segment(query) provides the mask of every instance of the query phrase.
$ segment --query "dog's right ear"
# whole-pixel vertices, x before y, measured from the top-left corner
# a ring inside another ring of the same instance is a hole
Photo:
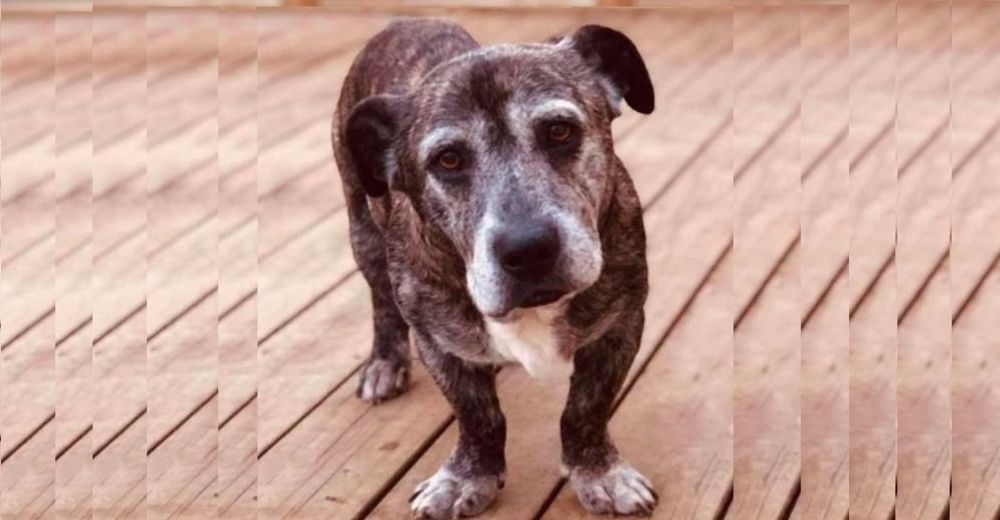
[[[616,30],[598,25],[586,25],[576,30],[571,36],[572,46],[590,66],[612,83],[617,99],[624,98],[630,107],[643,114],[653,113],[655,102],[654,91],[648,72],[640,54],[634,43],[624,34]]]
[[[369,97],[360,103],[352,110],[345,127],[345,143],[356,168],[360,183],[367,195],[374,197],[379,197],[387,193],[398,165],[393,148],[398,143],[402,118],[405,112],[406,102],[403,96],[386,94]]]

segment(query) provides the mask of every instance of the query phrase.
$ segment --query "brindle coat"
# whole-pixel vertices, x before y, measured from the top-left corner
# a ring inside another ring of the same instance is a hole
[[[494,386],[497,366],[504,362],[492,347],[481,303],[472,296],[477,234],[488,210],[504,220],[538,207],[559,206],[580,222],[580,238],[567,246],[566,283],[573,285],[573,272],[594,269],[595,278],[577,285],[554,325],[559,349],[572,363],[571,389],[561,423],[564,468],[584,506],[593,512],[649,513],[656,498],[647,481],[620,459],[607,431],[613,403],[640,344],[647,285],[644,232],[639,201],[626,169],[614,153],[610,127],[622,97],[636,110],[649,114],[653,108],[653,90],[639,53],[625,35],[601,26],[585,26],[568,37],[537,44],[482,47],[458,25],[434,20],[399,20],[372,38],[356,59],[344,83],[334,122],[334,150],[347,200],[354,256],[372,290],[375,335],[372,357],[362,373],[358,394],[377,403],[406,389],[409,375],[409,331],[413,334],[419,356],[453,408],[460,430],[458,445],[437,475],[417,488],[413,511],[429,519],[476,514],[487,506],[503,483],[506,428]],[[572,149],[546,149],[523,145],[525,132],[514,127],[516,109],[554,97],[569,99],[582,111],[580,142]],[[447,177],[429,167],[423,146],[442,124],[468,129],[462,152],[475,159],[473,179]],[[514,292],[498,285],[485,296],[504,312],[516,305]],[[574,261],[587,254],[599,259],[598,266]],[[586,237],[593,237],[593,251],[573,250],[589,245]]]

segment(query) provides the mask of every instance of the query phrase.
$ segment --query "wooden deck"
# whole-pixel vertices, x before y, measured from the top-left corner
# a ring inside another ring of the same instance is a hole
[[[995,519],[1000,517],[1000,206],[1000,4],[855,3],[851,5],[634,10],[433,10],[458,21],[484,43],[538,40],[591,22],[616,26],[636,40],[657,86],[657,111],[647,118],[628,111],[615,123],[616,149],[632,174],[644,205],[652,286],[642,346],[614,412],[611,430],[624,454],[654,482],[661,496],[655,519]],[[374,407],[354,397],[357,372],[371,345],[369,292],[350,255],[345,209],[330,151],[330,116],[354,53],[390,18],[385,10],[178,10],[0,14],[0,518],[60,518],[406,518],[412,487],[435,470],[458,436],[449,408],[422,367],[415,367],[412,389],[403,397]],[[508,485],[483,518],[586,518],[559,474],[558,419],[568,385],[533,382],[521,369],[504,368],[497,379],[508,430]]]

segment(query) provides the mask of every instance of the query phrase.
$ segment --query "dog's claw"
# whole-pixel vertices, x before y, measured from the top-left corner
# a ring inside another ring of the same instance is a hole
[[[603,472],[597,472],[584,468],[574,468],[569,471],[569,481],[581,504],[589,513],[601,515],[636,515],[647,516],[651,515],[659,499],[648,479],[626,463],[618,462]]]
[[[404,360],[399,360],[376,358],[371,358],[362,369],[356,395],[362,399],[377,404],[395,397],[403,393],[409,386],[409,363]]]

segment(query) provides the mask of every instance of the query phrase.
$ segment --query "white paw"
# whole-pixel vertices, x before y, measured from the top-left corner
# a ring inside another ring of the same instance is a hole
[[[574,468],[568,471],[570,484],[583,507],[592,514],[637,515],[650,516],[655,506],[658,498],[649,480],[623,460],[614,464],[605,472],[599,473],[583,468]]]
[[[362,399],[376,404],[397,396],[404,392],[409,387],[409,367],[407,362],[387,359],[372,358],[362,369],[357,393]]]
[[[460,477],[441,467],[434,475],[417,486],[410,498],[412,515],[417,518],[439,520],[469,517],[477,515],[484,511],[494,499],[502,485],[502,477],[489,476],[471,477]]]

